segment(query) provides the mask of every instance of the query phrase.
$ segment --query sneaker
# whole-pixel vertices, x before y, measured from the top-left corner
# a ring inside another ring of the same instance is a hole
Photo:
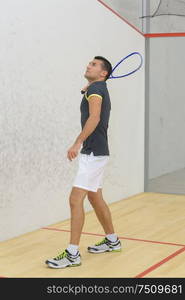
[[[88,247],[88,252],[93,253],[99,253],[108,252],[117,251],[121,251],[121,243],[119,239],[118,239],[114,242],[112,242],[105,237],[103,240],[97,243],[93,246]]]
[[[78,251],[76,255],[72,255],[67,249],[60,254],[54,258],[46,260],[45,263],[49,266],[47,267],[56,268],[61,268],[72,267],[81,265],[81,256],[79,252]]]

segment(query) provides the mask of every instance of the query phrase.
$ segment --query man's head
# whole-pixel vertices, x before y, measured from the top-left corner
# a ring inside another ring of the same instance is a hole
[[[112,67],[110,62],[105,58],[101,56],[95,56],[94,58],[88,65],[84,76],[89,82],[94,81],[101,81],[99,80],[105,81],[107,80],[112,72]]]

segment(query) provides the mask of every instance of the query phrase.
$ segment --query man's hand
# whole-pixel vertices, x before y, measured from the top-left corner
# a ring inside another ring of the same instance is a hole
[[[81,144],[80,142],[76,142],[78,143],[73,143],[75,144],[71,147],[69,149],[67,152],[67,157],[71,162],[78,154],[79,149],[80,151]]]

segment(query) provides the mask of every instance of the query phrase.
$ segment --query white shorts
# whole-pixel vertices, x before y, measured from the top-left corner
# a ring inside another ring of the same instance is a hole
[[[97,192],[98,188],[102,188],[102,182],[104,170],[107,163],[109,159],[109,155],[101,156],[94,156],[93,152],[92,151],[90,155],[79,153],[79,162],[78,171],[75,179],[73,185],[74,186],[90,191]]]

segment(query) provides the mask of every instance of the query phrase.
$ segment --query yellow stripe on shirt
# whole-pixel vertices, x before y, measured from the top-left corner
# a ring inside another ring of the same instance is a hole
[[[88,99],[87,94],[87,90],[85,93],[85,97],[87,101]]]
[[[102,99],[102,96],[97,94],[92,94],[87,97],[85,98],[88,100],[92,97],[94,96],[99,98]]]

